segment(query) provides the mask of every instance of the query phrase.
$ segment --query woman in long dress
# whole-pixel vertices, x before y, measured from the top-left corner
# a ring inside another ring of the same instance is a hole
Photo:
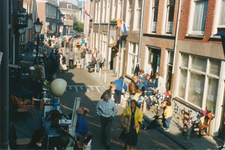
[[[131,101],[131,106],[128,107],[124,109],[122,114],[121,115],[128,117],[130,121],[130,128],[128,133],[127,133],[124,131],[123,130],[120,136],[120,137],[125,143],[124,148],[126,148],[126,150],[129,145],[131,150],[132,149],[134,148],[132,147],[137,145],[138,134],[140,127],[141,123],[142,125],[143,114],[141,110],[137,107],[137,102],[134,100]]]

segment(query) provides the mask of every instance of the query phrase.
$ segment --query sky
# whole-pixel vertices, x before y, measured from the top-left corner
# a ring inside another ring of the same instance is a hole
[[[75,4],[75,0],[58,0],[61,1],[67,1],[69,3]]]

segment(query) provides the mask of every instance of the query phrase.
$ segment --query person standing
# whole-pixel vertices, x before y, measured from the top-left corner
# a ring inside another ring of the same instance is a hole
[[[96,58],[97,64],[97,70],[99,73],[100,68],[100,64],[102,60],[101,55],[101,53],[97,52],[96,56],[97,54]]]
[[[71,50],[68,54],[69,62],[69,69],[73,69],[74,59],[75,54],[72,49]]]
[[[124,77],[120,77],[119,79],[114,81],[113,84],[117,85],[116,86],[115,93],[115,101],[116,105],[119,104],[120,104],[121,100],[121,96],[123,89],[126,91],[127,91],[127,86],[124,81]]]
[[[80,49],[79,49],[76,54],[77,58],[77,63],[80,63],[82,50]]]
[[[127,149],[127,146],[130,146],[130,149],[132,149],[134,148],[132,147],[137,145],[138,134],[140,127],[141,123],[142,125],[143,114],[141,110],[137,107],[137,102],[134,100],[131,101],[131,106],[128,107],[124,109],[121,115],[124,116],[128,117],[130,121],[130,128],[128,133],[127,133],[124,131],[123,130],[120,136],[120,137],[125,143],[124,148]]]
[[[165,127],[164,130],[165,132],[169,132],[170,123],[173,115],[173,108],[171,106],[171,102],[169,101],[167,101],[166,106],[166,108],[164,112],[165,122],[166,129]]]
[[[81,52],[81,60],[80,61],[82,70],[84,67],[84,63],[86,52],[82,47]]]
[[[113,120],[113,119],[116,115],[118,111],[116,106],[113,100],[110,98],[109,93],[105,93],[104,96],[104,98],[99,101],[96,107],[96,111],[98,116],[99,116],[101,121],[102,139],[102,145],[103,143],[106,147],[106,149],[110,149],[110,136],[111,128]]]
[[[160,78],[160,75],[157,71],[155,74],[155,83],[156,89],[153,90],[153,94],[160,93],[161,94],[166,91],[165,86],[164,80],[161,76]]]

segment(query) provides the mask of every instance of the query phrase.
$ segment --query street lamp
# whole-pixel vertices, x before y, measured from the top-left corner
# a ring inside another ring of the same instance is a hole
[[[42,22],[39,21],[39,18],[37,18],[37,20],[34,24],[35,31],[37,34],[37,44],[36,51],[37,53],[35,58],[35,62],[34,63],[36,62],[38,56],[39,50],[39,33],[41,32],[42,26],[43,25]]]

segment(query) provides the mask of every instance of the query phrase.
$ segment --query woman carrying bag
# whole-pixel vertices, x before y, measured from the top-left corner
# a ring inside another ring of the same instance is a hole
[[[130,123],[127,124],[129,125],[130,124],[129,131],[130,132],[127,132],[123,130],[120,136],[120,137],[125,143],[124,148],[127,149],[127,146],[130,146],[130,149],[133,149],[133,146],[136,146],[137,144],[138,133],[140,128],[141,123],[142,125],[143,114],[141,110],[137,107],[137,102],[134,100],[131,101],[131,106],[128,107],[124,109],[122,114],[121,115],[121,120],[123,116],[129,118]],[[119,128],[121,126],[121,122],[120,124]],[[124,129],[126,128],[121,127]]]

